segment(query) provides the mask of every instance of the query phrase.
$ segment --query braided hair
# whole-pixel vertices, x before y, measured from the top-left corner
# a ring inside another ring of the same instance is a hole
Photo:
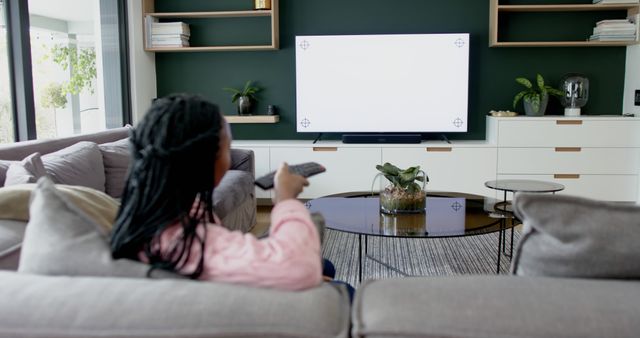
[[[192,246],[199,245],[201,254],[197,269],[187,276],[195,279],[202,273],[207,221],[213,221],[212,197],[214,185],[214,171],[223,124],[223,120],[218,107],[196,96],[182,95],[172,95],[155,101],[139,125],[130,132],[130,144],[132,159],[119,210],[111,237],[111,249],[113,258],[124,258],[137,259],[141,251],[145,253],[151,266],[149,273],[154,269],[177,271],[189,260]],[[160,249],[160,236],[167,227],[178,221],[182,226],[182,237],[168,250],[163,253]],[[192,207],[198,211],[191,213]]]

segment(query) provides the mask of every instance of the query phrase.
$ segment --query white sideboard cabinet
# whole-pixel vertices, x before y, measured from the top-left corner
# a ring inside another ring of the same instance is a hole
[[[300,198],[312,198],[352,191],[370,191],[380,189],[379,183],[373,181],[378,172],[374,167],[385,162],[390,162],[402,168],[420,164],[430,177],[427,191],[453,191],[495,196],[495,192],[484,187],[484,181],[496,179],[496,147],[483,141],[458,141],[450,144],[440,141],[417,144],[345,144],[334,141],[322,141],[314,144],[310,141],[273,141],[234,141],[233,147],[254,150],[256,160],[256,176],[260,176],[278,168],[281,162],[294,164],[312,161],[318,162],[327,168],[326,172],[310,178],[310,186],[301,194]],[[270,192],[256,188],[256,196],[262,199],[271,197]]]
[[[567,188],[560,193],[582,196],[597,199],[617,201],[636,201],[638,197],[640,166],[640,119],[633,117],[611,116],[586,116],[580,117],[545,116],[541,117],[511,117],[507,118],[487,117],[487,140],[497,146],[497,179],[534,179],[554,182],[562,184]]]

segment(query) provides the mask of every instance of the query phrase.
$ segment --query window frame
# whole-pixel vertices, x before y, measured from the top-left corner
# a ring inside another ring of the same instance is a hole
[[[14,137],[15,142],[37,139],[35,106],[33,88],[32,66],[28,1],[24,0],[0,0],[0,6],[4,6],[5,20],[7,35],[7,46],[9,65],[9,76],[12,113],[13,117]],[[119,66],[121,95],[118,99],[121,103],[122,116],[110,116],[122,119],[122,126],[132,123],[130,84],[129,85],[128,32],[126,0],[99,0],[99,6],[111,8],[117,13],[117,37],[119,41]],[[122,127],[108,122],[105,128]],[[105,101],[110,101],[109,95],[115,94],[105,92]],[[101,24],[104,24],[104,18],[101,13]],[[110,120],[109,114],[105,119]]]

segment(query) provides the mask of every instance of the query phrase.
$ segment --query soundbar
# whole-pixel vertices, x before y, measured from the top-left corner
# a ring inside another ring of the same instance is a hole
[[[410,143],[421,143],[421,134],[392,134],[383,133],[379,134],[342,134],[342,142],[345,143]]]

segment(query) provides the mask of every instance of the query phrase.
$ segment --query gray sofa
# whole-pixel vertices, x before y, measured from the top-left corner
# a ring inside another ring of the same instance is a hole
[[[37,152],[45,157],[49,154],[60,151],[84,141],[96,143],[98,156],[92,166],[104,171],[104,183],[95,183],[91,176],[100,176],[83,168],[72,177],[59,177],[60,183],[89,186],[103,191],[114,198],[120,197],[123,188],[129,161],[128,139],[129,127],[124,127],[101,132],[71,137],[48,140],[38,140],[14,143],[0,146],[0,187],[4,186],[7,171],[12,161],[20,161],[32,154]],[[249,231],[256,223],[256,200],[254,192],[254,161],[253,152],[249,150],[231,149],[232,161],[231,168],[214,192],[214,208],[226,227],[245,232]],[[26,223],[12,220],[1,220],[0,225],[0,269],[16,269],[19,257],[19,244],[23,234]],[[73,171],[73,168],[58,168],[60,172]]]
[[[346,289],[329,284],[298,292],[289,292],[221,283],[192,281],[173,274],[159,273],[147,278],[148,265],[124,259],[113,261],[108,248],[108,232],[92,220],[75,205],[57,194],[44,194],[40,188],[52,179],[40,179],[31,194],[31,209],[29,223],[14,220],[0,219],[0,257],[0,298],[0,337],[199,337],[348,337],[350,327],[350,306]],[[232,169],[214,193],[225,201],[216,201],[216,212],[227,222],[244,226],[244,232],[255,222],[255,199],[253,195],[253,152],[232,150]],[[35,152],[49,153],[86,140],[102,144],[117,142],[127,136],[126,128],[68,139],[30,142],[6,146],[0,149],[0,160],[16,161]],[[249,193],[238,196],[244,191],[236,186],[244,184]],[[243,172],[250,176],[250,180],[244,179]]]

